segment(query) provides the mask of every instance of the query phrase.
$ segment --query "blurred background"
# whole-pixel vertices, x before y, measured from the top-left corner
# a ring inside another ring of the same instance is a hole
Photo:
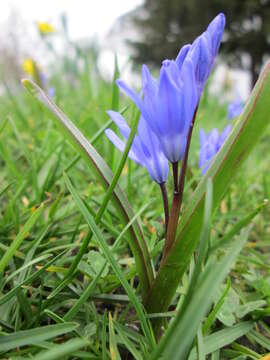
[[[142,63],[147,63],[153,70],[157,69],[164,58],[175,58],[181,46],[186,43],[191,42],[204,30],[211,19],[221,11],[225,13],[227,20],[226,29],[214,75],[215,81],[212,81],[211,91],[218,92],[221,88],[223,95],[234,98],[239,97],[245,101],[263,65],[269,56],[270,44],[270,0],[112,0],[87,1],[79,0],[58,0],[45,2],[32,0],[2,0],[0,4],[0,76],[1,82],[0,93],[4,91],[4,84],[13,88],[25,74],[31,72],[29,60],[33,60],[50,77],[58,68],[64,57],[67,68],[69,60],[83,53],[90,59],[90,66],[106,80],[112,80],[114,65],[114,54],[117,54],[122,77],[138,85],[138,72]],[[78,62],[78,72],[82,65]]]

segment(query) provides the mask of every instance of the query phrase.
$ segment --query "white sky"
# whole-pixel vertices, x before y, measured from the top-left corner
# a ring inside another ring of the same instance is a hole
[[[113,24],[117,17],[131,10],[142,3],[142,0],[49,0],[45,1],[39,0],[0,0],[0,24],[6,21],[12,9],[17,9],[22,16],[23,19],[30,22],[34,22],[38,20],[43,21],[49,21],[53,24],[58,21],[60,13],[66,13],[69,19],[69,26],[71,38],[75,39],[85,37],[91,37],[96,34],[103,37]]]
[[[22,24],[20,21],[14,26],[17,26],[16,31],[20,40],[22,51],[20,52],[18,47],[18,54],[23,52],[23,56],[34,53],[36,58],[42,63],[46,64],[44,53],[39,53],[40,42],[36,27],[36,21],[42,21],[49,22],[57,28],[59,24],[60,15],[65,13],[68,18],[69,35],[72,40],[84,38],[84,39],[96,37],[101,40],[105,38],[108,32],[118,17],[131,10],[137,6],[143,3],[143,0],[45,0],[0,0],[0,41],[9,43],[9,39],[6,35],[10,26],[12,27],[13,23],[9,18],[12,13],[16,12],[22,20]],[[236,91],[246,98],[248,91],[248,85],[249,79],[247,74],[238,72],[234,75],[231,71],[232,79],[236,88],[239,87]],[[113,51],[103,51],[99,62],[103,70],[107,71],[110,77],[113,70]],[[112,49],[118,52],[118,57],[120,65],[125,63],[127,58],[124,54],[119,53],[119,49]],[[223,79],[225,75],[223,69],[218,75]],[[128,75],[128,68],[123,75]]]

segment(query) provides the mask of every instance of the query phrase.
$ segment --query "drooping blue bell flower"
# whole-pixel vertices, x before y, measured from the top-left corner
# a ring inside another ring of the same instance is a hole
[[[143,166],[146,167],[152,179],[159,184],[161,184],[167,181],[169,169],[168,162],[163,152],[156,136],[149,127],[142,116],[139,121],[137,134],[134,139],[128,155],[130,159]],[[124,151],[125,145],[130,133],[130,129],[122,115],[114,111],[108,111],[107,113],[118,127],[125,141],[123,141],[110,129],[105,130],[106,135],[113,144],[122,152]]]
[[[215,156],[219,150],[222,146],[227,137],[231,131],[232,127],[231,125],[228,125],[223,131],[220,135],[219,132],[216,128],[212,129],[207,135],[203,129],[200,129],[200,148],[199,165],[204,175],[210,166]]]
[[[239,98],[232,102],[228,105],[227,114],[228,119],[231,120],[239,116],[241,113],[243,109],[244,105],[241,99]]]

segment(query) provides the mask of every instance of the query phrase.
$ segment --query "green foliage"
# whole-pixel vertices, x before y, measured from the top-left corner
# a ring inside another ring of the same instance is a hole
[[[185,190],[183,221],[187,221],[189,212],[199,200],[198,223],[192,222],[197,236],[190,240],[181,277],[174,269],[170,274],[177,275],[177,285],[168,311],[163,309],[149,315],[143,305],[155,275],[151,263],[157,271],[164,242],[164,225],[159,190],[151,181],[144,169],[126,161],[128,146],[124,156],[114,149],[104,136],[104,129],[112,124],[105,114],[105,109],[122,107],[136,132],[135,112],[120,101],[116,87],[89,71],[89,59],[85,54],[77,52],[73,65],[61,68],[54,76],[57,108],[33,83],[27,82],[49,109],[58,113],[56,118],[25,91],[17,91],[16,96],[6,93],[0,99],[0,201],[0,359],[8,359],[128,359],[149,359],[157,357],[189,359],[259,359],[269,351],[270,330],[268,321],[270,313],[269,262],[269,208],[264,200],[270,192],[269,132],[266,128],[269,106],[265,99],[269,88],[264,85],[256,99],[256,110],[252,105],[235,125],[234,131],[209,174],[209,179],[202,180],[198,166],[198,127],[225,126],[226,108],[213,96],[204,97],[200,107],[191,148],[188,177]],[[236,153],[231,150],[237,142],[237,149],[249,148],[260,136],[260,141],[249,158],[237,172],[228,170]],[[151,329],[161,318],[163,322],[162,335],[157,344]],[[169,281],[162,295],[154,300],[159,302],[169,294]],[[224,159],[227,174],[217,169]],[[70,82],[69,74],[72,70],[77,83]],[[84,149],[75,144],[74,138],[84,144]],[[245,134],[245,141],[240,142],[240,133]],[[147,264],[140,269],[145,255]],[[84,66],[79,70],[78,64],[82,59]],[[73,131],[67,135],[66,124]],[[119,72],[116,61],[115,74]],[[205,201],[199,201],[207,193]],[[68,116],[59,111],[59,106]],[[226,183],[226,194],[222,190]],[[178,234],[182,233],[181,223]]]

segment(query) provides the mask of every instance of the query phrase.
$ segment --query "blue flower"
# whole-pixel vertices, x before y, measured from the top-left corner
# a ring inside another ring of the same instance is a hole
[[[229,120],[231,120],[239,116],[241,113],[243,109],[244,105],[241,99],[239,98],[233,102],[231,102],[228,106],[228,111],[227,116]]]
[[[206,31],[197,38],[189,47],[186,57],[191,59],[194,66],[195,72],[195,76],[199,95],[201,95],[205,84],[209,76],[213,66],[219,49],[222,36],[224,31],[225,25],[225,15],[222,13],[216,16],[208,26]],[[182,55],[182,48],[176,60],[177,61],[181,60]]]
[[[128,155],[130,159],[147,168],[148,171],[152,179],[159,184],[166,182],[168,178],[169,167],[168,162],[162,151],[158,140],[156,136],[149,127],[143,117],[141,117],[138,126],[138,133],[135,137]],[[118,149],[123,152],[125,145],[130,133],[130,129],[122,115],[114,111],[108,111],[107,113],[118,127],[125,141],[123,141],[110,129],[105,130],[105,134]]]
[[[211,130],[208,134],[208,136],[202,128],[200,131],[200,150],[199,165],[201,169],[203,174],[205,174],[212,162],[212,161],[219,150],[222,146],[225,140],[231,131],[232,127],[231,125],[228,125],[223,131],[220,135],[218,131],[215,127],[212,131]]]
[[[48,87],[48,78],[44,72],[40,72],[40,79],[42,88],[46,91],[49,98],[52,99],[54,98],[55,94],[55,88],[53,87]]]
[[[180,69],[176,61],[172,60],[165,60],[162,64],[159,79],[155,80],[151,75],[146,65],[143,66],[142,73],[142,88],[143,98],[140,98],[136,92],[128,87],[123,81],[117,80],[118,85],[135,103],[140,110],[142,115],[151,129],[156,135],[161,145],[162,150],[169,161],[173,163],[177,162],[183,158],[188,130],[196,108],[198,101],[193,65],[191,60],[185,60]]]
[[[142,98],[132,89],[125,84],[122,80],[117,80],[117,84],[123,92],[130,97],[137,106],[148,125],[157,137],[160,143],[164,154],[171,163],[175,163],[183,159],[185,151],[187,137],[191,122],[197,108],[202,90],[212,68],[220,43],[225,24],[225,15],[219,14],[209,25],[206,31],[190,45],[185,45],[180,51],[176,60],[164,60],[162,64],[159,77],[157,80],[152,77],[146,65],[143,65],[142,72]]]

